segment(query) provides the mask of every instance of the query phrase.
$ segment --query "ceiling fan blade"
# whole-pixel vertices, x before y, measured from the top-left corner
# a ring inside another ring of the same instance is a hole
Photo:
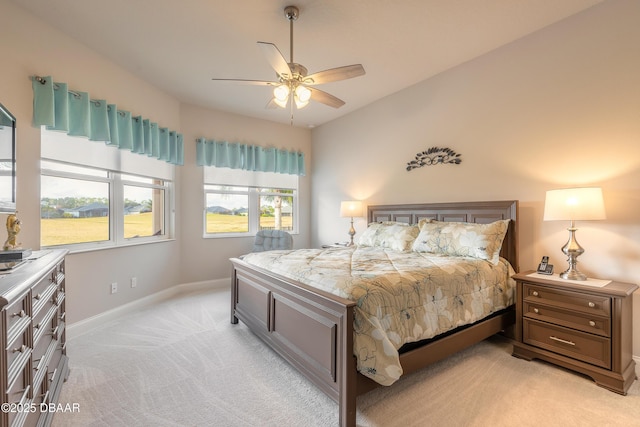
[[[279,82],[264,81],[258,80],[236,79],[235,79],[212,78],[213,81],[225,81],[238,83],[245,84],[253,85],[272,86],[276,86],[280,84]]]
[[[338,98],[328,93],[318,89],[314,88],[308,88],[311,92],[311,99],[313,100],[334,108],[339,108],[345,104],[345,102]]]
[[[276,72],[280,77],[286,80],[293,76],[289,65],[284,57],[277,47],[274,44],[266,42],[257,42],[267,60],[271,66]]]
[[[318,72],[310,75],[304,78],[304,83],[311,85],[320,84],[342,80],[348,79],[360,76],[365,74],[365,70],[361,64],[352,65],[334,68]]]

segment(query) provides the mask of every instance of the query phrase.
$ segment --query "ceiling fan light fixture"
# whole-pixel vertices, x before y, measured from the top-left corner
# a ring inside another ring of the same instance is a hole
[[[311,96],[311,91],[306,87],[302,85],[300,85],[296,87],[295,92],[296,97],[300,102],[304,102],[306,103],[310,100]]]
[[[302,109],[308,104],[311,97],[311,91],[304,86],[298,85],[294,92],[294,99],[297,109]]]
[[[307,106],[309,102],[310,101],[300,101],[296,95],[294,98],[296,106],[297,109],[301,109]]]
[[[274,88],[273,93],[275,99],[285,104],[285,107],[289,96],[290,90],[287,84],[280,84]]]

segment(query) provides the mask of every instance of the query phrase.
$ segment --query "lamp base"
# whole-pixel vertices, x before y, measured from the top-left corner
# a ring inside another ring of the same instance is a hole
[[[350,228],[349,232],[348,233],[350,237],[350,241],[348,245],[346,246],[354,246],[354,237],[356,233],[356,231],[353,225],[353,217],[351,217]]]
[[[577,270],[577,260],[578,256],[584,253],[584,249],[580,246],[575,238],[575,233],[576,229],[573,220],[571,226],[568,230],[570,232],[570,236],[569,240],[562,249],[562,252],[568,257],[567,260],[569,264],[569,268],[565,272],[560,273],[559,277],[568,280],[576,280],[583,281],[587,279],[586,275]]]
[[[559,274],[559,277],[563,279],[570,280],[581,280],[579,281],[587,280],[587,276],[581,272],[576,269],[569,269]]]

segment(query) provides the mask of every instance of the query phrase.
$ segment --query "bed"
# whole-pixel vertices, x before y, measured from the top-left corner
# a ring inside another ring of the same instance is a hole
[[[249,258],[232,258],[231,322],[235,324],[240,320],[255,334],[330,397],[339,404],[340,426],[354,426],[356,417],[356,396],[384,384],[390,384],[397,378],[379,380],[371,368],[363,369],[360,345],[361,300],[355,301],[348,292],[337,292],[324,286],[321,279],[315,278],[316,284],[303,275],[299,281],[284,270],[274,273],[276,261],[285,256],[297,256],[287,251],[275,251],[263,266]],[[477,202],[368,206],[368,223],[390,223],[421,224],[437,221],[437,227],[444,223],[460,223],[491,224],[502,221],[505,225],[505,232],[500,249],[500,265],[507,261],[511,272],[518,271],[517,243],[518,201],[497,201],[493,202]],[[510,334],[515,320],[514,307],[510,299],[509,305],[484,315],[479,319],[471,318],[469,324],[452,327],[444,332],[416,342],[395,341],[401,375],[406,375],[500,332]],[[341,249],[320,251],[308,249],[299,256],[337,256]],[[353,258],[371,256],[373,248],[344,249]],[[399,263],[394,253],[383,247],[386,258],[392,255],[391,264]],[[482,262],[490,265],[494,260]],[[368,230],[361,233],[363,239]]]

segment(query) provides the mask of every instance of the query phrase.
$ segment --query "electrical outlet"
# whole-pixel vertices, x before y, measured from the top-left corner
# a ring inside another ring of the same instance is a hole
[[[135,288],[137,285],[137,279],[136,277],[132,277],[130,280],[131,288]]]
[[[118,286],[117,282],[113,282],[112,284],[111,282],[111,294],[113,294],[117,293],[118,287]]]

